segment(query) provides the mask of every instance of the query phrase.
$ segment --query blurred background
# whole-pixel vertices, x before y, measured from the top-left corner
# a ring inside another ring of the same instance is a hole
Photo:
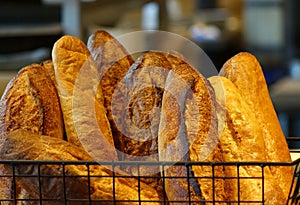
[[[25,1],[19,0],[0,0],[0,95],[9,81],[23,66],[33,63],[37,63],[50,58],[52,46],[57,39],[66,34],[77,36],[86,42],[89,35],[99,29],[104,29],[116,36],[133,31],[151,29],[169,31],[185,37],[197,43],[208,55],[219,70],[226,60],[241,51],[249,51],[257,57],[263,68],[273,102],[286,136],[300,136],[300,120],[297,115],[300,111],[300,43],[300,24],[299,17],[300,1],[296,0],[29,0]]]

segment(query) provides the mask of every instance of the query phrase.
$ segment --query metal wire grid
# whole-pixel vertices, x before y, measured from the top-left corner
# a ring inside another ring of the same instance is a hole
[[[246,178],[237,176],[238,177],[214,176],[214,171],[217,166],[235,166],[238,173],[239,167],[246,166],[257,166],[261,167],[261,176],[256,177],[254,178],[262,180],[262,184],[264,184],[264,168],[274,166],[293,166],[295,171],[293,185],[290,187],[296,187],[290,191],[288,200],[286,204],[300,204],[300,197],[299,190],[300,182],[299,178],[300,168],[299,169],[300,159],[295,161],[290,163],[280,163],[270,162],[266,163],[252,162],[177,162],[175,165],[174,162],[96,162],[74,161],[4,161],[0,161],[1,164],[11,168],[12,173],[0,175],[2,177],[10,178],[13,183],[13,196],[10,198],[6,198],[0,199],[0,204],[4,204],[8,203],[13,204],[18,204],[21,202],[24,204],[36,203],[34,204],[46,204],[50,202],[53,204],[67,204],[71,203],[86,204],[117,204],[123,202],[135,204],[150,204],[155,202],[166,205],[173,202],[177,204],[213,204],[223,201],[218,201],[213,197],[211,201],[193,201],[190,196],[186,201],[172,201],[168,200],[165,194],[162,200],[157,201],[153,200],[144,201],[139,194],[136,200],[119,200],[114,197],[110,200],[96,199],[91,199],[91,191],[90,182],[92,178],[99,178],[107,177],[111,178],[114,183],[117,178],[136,178],[138,181],[138,190],[140,190],[141,179],[157,177],[159,176],[144,176],[140,175],[139,170],[145,166],[154,166],[159,167],[162,171],[162,175],[158,177],[162,180],[163,187],[166,181],[166,180],[185,179],[190,188],[191,179],[196,179],[190,173],[192,166],[209,166],[212,170],[212,176],[204,176],[204,178],[210,179],[214,182],[218,179],[222,179],[229,180],[234,179],[238,181]],[[73,178],[81,178],[86,176],[87,180],[88,198],[68,198],[66,180]],[[19,198],[17,195],[17,181],[26,177],[35,178],[38,182],[38,197],[34,198]],[[61,178],[62,193],[60,198],[43,198],[42,181],[47,178]],[[183,176],[169,177],[165,175],[165,168],[170,166],[184,166],[188,172]],[[112,170],[112,176],[98,176],[90,174],[90,166],[106,166]],[[80,166],[86,166],[87,171],[87,175],[70,176],[66,171],[66,167],[71,165]],[[135,167],[138,171],[136,176],[127,176],[114,174],[117,169],[122,166],[130,166]],[[49,175],[42,173],[41,168],[44,166],[60,166],[61,173],[57,175]],[[239,197],[237,201],[229,201],[233,204],[258,204],[264,204],[263,200],[259,201],[242,201]],[[20,166],[24,169],[35,167],[37,170],[37,174],[24,174],[17,171]],[[115,196],[115,185],[113,182],[112,192],[112,196]],[[213,182],[212,190],[214,193],[215,189]],[[262,189],[262,200],[264,197],[264,192]]]

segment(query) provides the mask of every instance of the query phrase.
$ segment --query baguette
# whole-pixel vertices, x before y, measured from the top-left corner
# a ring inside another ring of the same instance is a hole
[[[44,70],[43,66],[37,64],[34,64],[23,67],[17,74],[8,84],[1,98],[0,105],[0,139],[1,143],[6,139],[6,135],[17,129],[25,129],[35,133],[44,134],[56,138],[63,139],[64,137],[63,121],[57,92],[55,86]],[[7,177],[0,177],[1,189],[1,198],[8,199],[12,199],[14,195],[19,195],[22,197],[26,197],[26,192],[16,183],[16,189],[13,189],[13,183],[11,178]],[[3,176],[7,175],[7,171],[2,164],[0,167],[0,175]],[[10,204],[13,202],[3,202],[3,204]],[[22,203],[20,200],[18,203]]]
[[[215,91],[219,108],[218,112],[222,112],[226,115],[224,128],[220,139],[224,160],[228,162],[266,162],[267,158],[262,129],[255,115],[246,102],[241,93],[229,79],[221,76],[214,76],[209,78],[210,81]],[[230,185],[228,192],[231,201],[236,201],[240,200],[243,204],[247,204],[247,201],[253,201],[254,204],[260,204],[264,199],[264,204],[286,204],[286,199],[282,191],[275,178],[272,174],[268,166],[262,168],[258,164],[254,166],[249,165],[241,166],[237,169],[236,165],[232,166],[226,166],[225,170],[226,176]],[[264,193],[264,197],[263,199],[262,193]],[[224,121],[224,118],[219,119]]]
[[[234,56],[225,63],[220,71],[219,75],[224,76],[231,80],[240,91],[242,96],[248,104],[250,108],[254,113],[262,129],[266,152],[267,156],[266,161],[271,162],[291,162],[291,158],[286,139],[283,133],[270,97],[267,85],[264,76],[263,71],[257,59],[250,53],[243,52]],[[278,182],[283,191],[285,196],[288,197],[289,192],[293,178],[293,167],[282,166],[276,167],[271,167],[271,171]]]
[[[185,60],[173,54],[168,54],[167,58],[171,64],[172,68],[167,77],[165,90],[162,101],[162,109],[158,135],[159,153],[159,160],[164,161],[182,161],[223,162],[222,151],[218,142],[217,123],[214,94],[209,82],[194,68],[188,64]],[[223,166],[216,166],[213,172],[210,166],[203,166],[193,165],[188,171],[187,167],[175,166],[167,167],[164,173],[166,177],[173,177],[165,179],[165,189],[169,200],[180,201],[184,201],[187,205],[189,200],[196,201],[191,204],[208,203],[213,201],[217,204],[225,204],[226,199],[225,188],[224,175]],[[191,177],[188,183],[187,177],[188,173]],[[217,178],[212,179],[213,175]],[[214,196],[213,191],[212,187],[214,187]],[[183,179],[177,177],[185,177]]]
[[[99,164],[87,166],[88,165],[60,164],[53,164],[47,163],[39,166],[38,164],[31,164],[15,166],[15,174],[21,175],[15,179],[35,199],[41,199],[44,204],[90,204],[89,199],[91,199],[93,204],[118,204],[122,205],[141,204],[160,204],[157,192],[153,189],[133,177],[129,177],[125,175],[115,174],[114,179],[112,171]],[[62,162],[75,161],[93,161],[93,159],[81,148],[63,140],[40,135],[24,130],[16,130],[8,135],[0,149],[0,158],[6,160],[17,160],[54,161]],[[12,173],[12,166],[7,167]]]
[[[103,30],[98,30],[91,35],[88,39],[87,46],[93,58],[96,63],[100,77],[100,85],[102,89],[104,101],[104,106],[107,112],[107,117],[110,123],[116,149],[118,150],[119,159],[122,160],[122,152],[124,149],[124,143],[120,141],[122,134],[115,123],[112,114],[112,96],[116,88],[127,72],[134,61],[123,46],[111,35],[107,32]]]
[[[32,64],[21,69],[15,77],[8,84],[1,98],[2,104],[2,110],[0,120],[1,136],[4,136],[8,133],[19,128],[31,130],[33,132],[43,134],[62,139],[64,136],[62,115],[58,95],[55,86],[44,70],[43,66],[36,64]]]
[[[114,113],[114,117],[121,126],[125,134],[124,138],[120,140],[123,144],[124,150],[121,150],[125,153],[124,158],[128,159],[131,157],[135,158],[135,156],[149,156],[153,154],[157,154],[157,138],[159,110],[154,109],[159,108],[161,99],[163,92],[164,84],[167,74],[172,67],[166,58],[164,52],[153,51],[149,51],[136,60],[134,64],[130,68],[120,85],[117,89],[113,97],[119,101],[115,101]],[[124,108],[128,108],[125,111]]]
[[[119,126],[122,135],[119,135],[120,139],[118,141],[122,143],[122,159],[126,161],[158,161],[158,146],[157,141],[160,112],[161,101],[164,90],[164,84],[167,74],[172,67],[166,58],[164,52],[154,51],[149,51],[138,58],[128,71],[115,91],[112,99],[116,99],[113,103],[113,116]],[[160,177],[160,170],[158,166],[142,166],[139,172],[143,175],[155,176],[157,178],[141,179],[146,183],[157,189],[163,198],[163,189]],[[137,170],[132,168],[132,167],[123,167],[123,170],[130,174],[135,175],[137,174]]]
[[[99,85],[99,74],[89,51],[84,43],[78,38],[71,36],[63,36],[54,44],[52,52],[52,57],[55,73],[55,77],[64,119],[65,128],[68,141],[79,147],[86,149],[89,154],[97,160],[102,161],[106,161],[117,160],[117,155],[115,149],[109,122],[106,115],[106,110],[103,103],[104,101],[101,87]]]

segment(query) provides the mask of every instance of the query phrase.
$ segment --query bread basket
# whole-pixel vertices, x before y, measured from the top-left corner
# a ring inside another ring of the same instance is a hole
[[[136,168],[137,172],[137,176],[118,176],[113,174],[110,176],[113,180],[118,177],[123,177],[126,181],[126,177],[137,178],[139,183],[142,178],[152,177],[156,176],[144,176],[139,174],[140,167],[158,167],[162,170],[167,166],[182,166],[186,167],[187,173],[184,179],[189,185],[193,178],[189,171],[192,166],[209,166],[213,170],[218,166],[232,166],[238,168],[241,166],[259,166],[261,169],[261,176],[255,178],[264,182],[264,168],[270,166],[290,166],[294,167],[293,183],[286,204],[300,204],[300,195],[299,191],[300,181],[299,177],[300,171],[300,158],[295,159],[291,162],[284,162],[280,163],[274,162],[199,162],[177,162],[175,165],[174,162],[130,162],[126,161],[120,162],[104,162],[70,161],[0,161],[1,165],[11,166],[13,172],[9,175],[0,175],[0,177],[8,177],[12,179],[15,184],[17,178],[29,177],[36,178],[37,183],[39,184],[47,178],[61,178],[61,186],[66,187],[66,182],[69,177],[81,178],[83,177],[89,180],[93,177],[104,177],[102,176],[91,176],[90,174],[79,176],[68,176],[65,170],[66,166],[74,165],[79,166],[86,166],[88,171],[91,166],[98,166],[99,164],[107,166],[112,170],[124,165]],[[61,193],[62,198],[43,198],[42,195],[35,198],[21,198],[15,194],[15,195],[10,198],[4,198],[0,199],[0,204],[79,204],[157,204],[208,204],[222,204],[222,202],[214,199],[211,201],[193,201],[190,199],[186,201],[170,201],[165,197],[160,201],[146,201],[138,197],[138,200],[122,201],[116,199],[110,200],[106,200],[86,198],[79,199],[69,198],[66,193]],[[42,166],[59,166],[61,171],[60,175],[48,175],[40,172]],[[35,167],[37,171],[35,175],[25,175],[14,171],[20,166],[25,169],[31,167]],[[223,203],[234,204],[264,204],[264,200],[258,201],[246,201],[239,200],[235,201],[223,201]],[[213,175],[211,176],[202,176],[213,181],[217,180],[219,177]],[[227,175],[226,180],[237,180],[238,183],[241,178],[239,176],[230,178]],[[298,150],[291,150],[292,156],[297,157],[300,153]],[[172,180],[168,177],[164,176],[164,171],[162,171],[161,181]],[[287,142],[299,141],[300,138],[295,137],[293,138],[287,138]],[[87,190],[90,194],[91,191],[88,182]],[[264,193],[261,193],[261,198],[263,199]],[[43,187],[39,186],[41,193]],[[214,187],[211,187],[214,193]],[[252,180],[250,177],[248,180]]]

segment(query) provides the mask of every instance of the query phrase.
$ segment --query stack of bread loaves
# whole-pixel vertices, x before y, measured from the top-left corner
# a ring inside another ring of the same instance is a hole
[[[225,63],[218,76],[206,78],[185,59],[181,54],[174,51],[166,52],[153,50],[143,53],[135,60],[113,36],[102,30],[91,35],[86,44],[76,37],[63,35],[53,46],[52,59],[22,68],[7,86],[0,102],[0,160],[70,161],[114,161],[171,162],[166,166],[137,166],[132,162],[111,170],[111,166],[99,165],[88,166],[71,164],[63,167],[58,165],[50,164],[43,166],[30,165],[18,166],[0,165],[0,199],[5,199],[0,204],[40,204],[39,198],[45,199],[42,204],[92,204],[132,204],[247,204],[286,204],[293,178],[293,168],[289,166],[233,166],[225,166],[225,162],[291,162],[289,150],[275,113],[261,67],[255,57],[248,53],[240,53],[230,59]],[[37,177],[10,177],[12,173],[29,176],[37,174],[55,176],[41,179]],[[190,166],[177,166],[176,162],[195,162]],[[207,164],[200,165],[196,163],[201,161]],[[58,177],[63,173],[67,178]],[[213,167],[210,162],[217,162]]]

